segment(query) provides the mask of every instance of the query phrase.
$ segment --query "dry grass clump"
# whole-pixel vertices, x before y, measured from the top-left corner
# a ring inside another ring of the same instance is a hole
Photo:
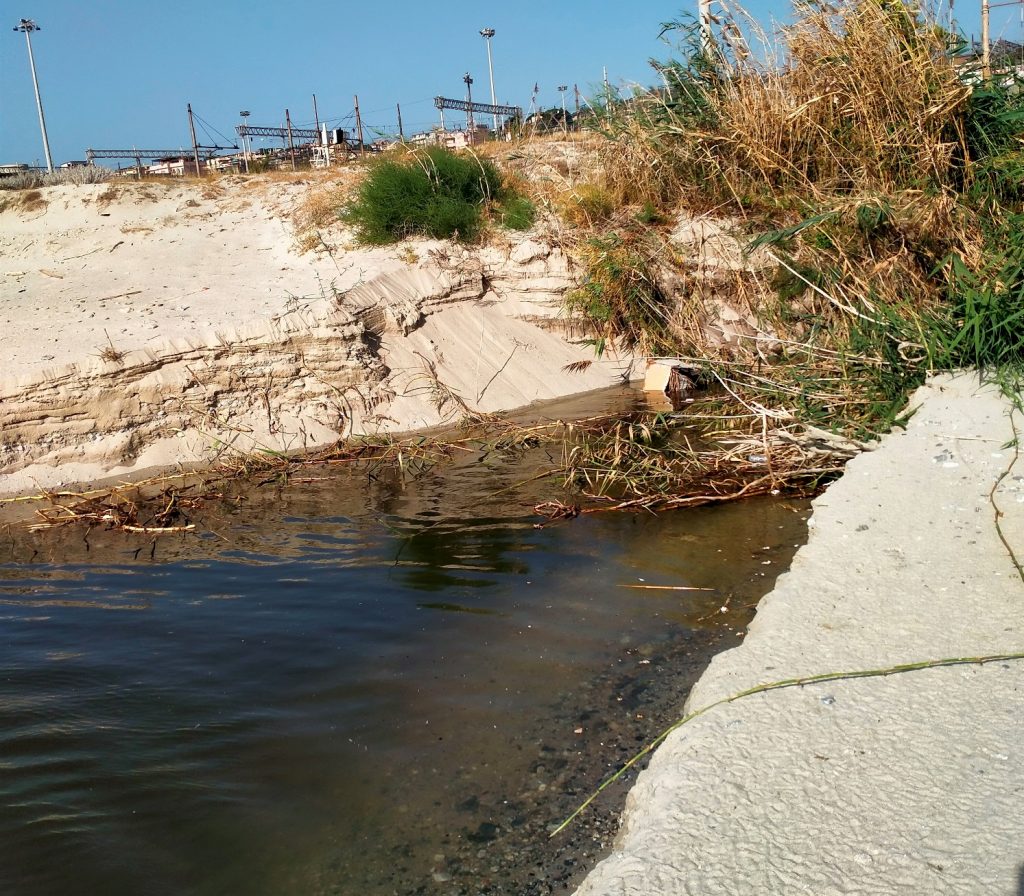
[[[195,527],[188,516],[202,504],[218,496],[208,492],[193,496],[187,494],[188,489],[168,488],[153,499],[145,500],[135,490],[115,489],[103,495],[93,496],[64,494],[48,496],[52,504],[36,511],[38,520],[29,527],[30,531],[40,531],[74,525],[84,526],[91,530],[96,527],[120,530],[127,533],[156,535],[194,531]]]
[[[29,213],[40,212],[46,209],[49,204],[39,189],[32,189],[21,193],[18,197],[17,205],[23,211]]]
[[[640,107],[640,115],[605,119],[606,134],[612,139],[602,145],[603,179],[606,187],[619,205],[642,205],[646,203],[662,207],[674,204],[687,189],[695,185],[687,177],[681,165],[686,150],[677,142],[678,135],[672,132],[662,133],[662,122],[652,122],[647,116],[648,110]],[[688,198],[688,204],[695,208],[715,204],[710,196],[706,201],[695,195]]]
[[[609,510],[655,511],[728,502],[765,494],[812,494],[838,473],[855,450],[844,446],[815,444],[792,418],[782,415],[753,435],[738,435],[730,431],[700,433],[665,415],[648,413],[622,418],[606,418],[567,427],[559,474],[590,503],[586,506],[549,502],[536,509],[553,520]],[[743,409],[742,405],[718,400],[707,407],[709,418],[723,420]],[[762,411],[753,415],[767,425],[771,415]]]
[[[695,55],[659,67],[669,90],[639,97],[626,120],[605,119],[613,144],[604,151],[609,180],[624,201],[664,200],[681,191],[748,205],[755,199],[783,200],[959,184],[968,150],[961,118],[971,92],[953,65],[947,35],[923,20],[921,10],[902,4],[880,4],[871,0],[800,3],[797,23],[781,29],[779,42],[767,38],[744,12],[731,11],[711,56]],[[752,40],[763,45],[753,53],[747,43]]]
[[[121,193],[118,185],[111,183],[96,197],[97,201],[100,205],[108,204],[118,199]]]
[[[29,190],[44,186],[79,185],[102,183],[111,179],[116,175],[110,169],[90,165],[79,167],[56,170],[52,172],[26,172],[9,177],[0,178],[0,190]]]
[[[683,58],[656,65],[666,87],[621,102],[612,97],[598,120],[604,136],[605,189],[619,206],[594,241],[645,242],[640,228],[624,226],[624,208],[654,225],[674,216],[678,205],[739,221],[750,247],[769,262],[735,274],[746,283],[724,284],[719,273],[692,275],[685,262],[650,264],[661,236],[656,225],[646,228],[648,250],[629,255],[638,265],[617,275],[622,285],[649,278],[676,303],[671,332],[695,338],[674,348],[714,364],[746,362],[762,376],[758,386],[747,380],[738,392],[792,396],[791,406],[806,418],[858,432],[885,428],[896,418],[907,392],[931,370],[962,366],[1024,365],[1024,336],[1017,325],[1024,287],[1020,258],[1024,247],[1024,107],[1018,85],[986,81],[958,69],[952,40],[921,7],[865,0],[810,0],[797,6],[797,21],[770,41],[744,13],[728,8],[717,20],[711,50],[702,47],[698,28],[671,22],[665,30],[683,35]],[[726,346],[699,339],[706,321],[731,300],[755,293],[757,323]],[[593,319],[634,341],[635,314],[607,314],[607,303],[589,302]],[[582,252],[585,280],[607,295],[602,253]]]
[[[100,359],[106,362],[120,364],[123,360],[126,353],[116,348],[108,332],[104,330],[105,335],[107,336],[108,344],[100,348],[98,355]]]
[[[309,190],[292,214],[292,221],[295,229],[298,249],[303,253],[322,248],[324,244],[323,235],[324,230],[338,223],[340,214],[348,199],[348,193],[345,189],[319,187]]]
[[[298,249],[302,253],[323,249],[326,244],[324,234],[339,223],[342,211],[352,199],[359,184],[365,176],[366,169],[362,166],[350,166],[323,172],[313,172],[313,177],[308,179],[308,185],[291,212],[291,221],[295,232]],[[264,188],[283,181],[276,179],[264,183]],[[261,181],[268,175],[259,175]]]
[[[592,183],[582,183],[561,193],[557,200],[557,207],[563,220],[576,227],[592,227],[608,221],[616,210],[617,204],[613,195],[603,186]]]
[[[967,152],[959,117],[971,91],[955,71],[946,37],[939,29],[922,27],[911,6],[860,1],[802,6],[800,20],[783,31],[786,60],[783,66],[764,68],[745,58],[733,64],[734,76],[719,83],[718,127],[698,136],[694,152],[702,154],[701,167],[710,166],[738,193],[753,186],[772,188],[776,197],[792,190],[811,195],[839,192],[890,191],[906,187],[950,184]]]

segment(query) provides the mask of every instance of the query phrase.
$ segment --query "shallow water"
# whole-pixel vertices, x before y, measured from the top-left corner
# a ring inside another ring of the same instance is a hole
[[[735,644],[752,607],[804,538],[804,502],[762,501],[658,516],[605,515],[535,529],[533,504],[552,495],[539,484],[507,488],[530,477],[539,458],[516,459],[471,457],[415,480],[330,473],[328,481],[248,489],[238,505],[221,505],[203,520],[204,536],[161,538],[150,559],[149,541],[101,532],[9,536],[0,546],[0,892],[7,894],[237,894],[540,892],[579,872],[580,857],[599,852],[609,832],[584,836],[585,850],[557,855],[557,874],[542,854],[544,835],[607,771],[675,717],[691,679],[712,650]],[[693,586],[707,591],[638,590],[627,585]]]

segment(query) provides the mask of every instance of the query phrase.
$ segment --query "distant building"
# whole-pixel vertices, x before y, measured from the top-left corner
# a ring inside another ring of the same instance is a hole
[[[470,140],[470,132],[464,130],[442,131],[438,127],[428,132],[423,132],[413,135],[407,142],[417,146],[438,145],[454,151],[465,148],[471,145],[485,142],[491,138],[491,129],[485,125],[479,124],[474,128],[473,135],[475,139]]]
[[[998,39],[990,44],[990,63],[993,75],[998,76],[1003,87],[1010,88],[1010,94],[1019,94],[1024,86],[1024,45],[1003,39]],[[981,69],[983,57],[983,48],[980,42],[974,42],[953,60],[965,83],[978,84],[982,79]]]
[[[208,171],[215,172],[229,171],[237,169],[243,165],[243,160],[241,156],[227,155],[212,157],[206,160],[205,166]]]
[[[0,177],[10,177],[25,173],[29,170],[29,166],[27,164],[19,163],[14,163],[10,164],[4,164],[0,165]]]
[[[147,167],[147,174],[155,176],[183,176],[187,174],[194,175],[198,174],[194,159],[189,157],[181,156],[179,157],[168,157],[154,160],[152,164]]]

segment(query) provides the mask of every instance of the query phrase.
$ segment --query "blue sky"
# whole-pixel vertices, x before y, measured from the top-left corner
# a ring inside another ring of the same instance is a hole
[[[316,93],[320,119],[341,127],[352,127],[353,95],[358,93],[363,119],[369,132],[396,128],[395,103],[401,103],[406,134],[435,125],[434,95],[464,97],[463,73],[472,72],[475,99],[489,99],[486,46],[479,29],[494,27],[493,50],[497,100],[528,107],[533,84],[540,85],[539,105],[558,105],[557,84],[578,85],[586,95],[600,83],[604,65],[613,84],[655,82],[646,60],[666,57],[668,48],[657,40],[660,22],[677,17],[686,7],[674,1],[588,2],[581,0],[518,0],[499,4],[394,0],[386,3],[309,0],[294,3],[181,0],[160,4],[132,4],[107,0],[20,0],[6,4],[0,31],[0,162],[42,163],[43,156],[24,36],[12,30],[21,18],[32,18],[43,29],[32,36],[54,163],[85,158],[85,148],[172,148],[190,145],[185,105],[190,102],[199,119],[199,143],[233,140],[239,109],[251,110],[250,124],[282,125],[287,107],[296,126],[313,125],[312,95]],[[746,7],[763,22],[788,17],[788,3],[755,0]],[[1021,40],[1016,11],[1000,10],[1011,23],[1005,36]],[[958,5],[966,31],[978,31],[974,12]]]

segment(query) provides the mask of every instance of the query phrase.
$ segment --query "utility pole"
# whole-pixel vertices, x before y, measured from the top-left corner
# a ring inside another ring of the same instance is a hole
[[[531,101],[527,118],[532,120],[531,129],[531,136],[536,136],[538,122],[537,109],[537,98],[539,94],[539,84],[535,82],[531,95]],[[525,121],[523,132],[525,133]]]
[[[467,100],[469,107],[467,110],[467,118],[468,140],[471,145],[475,142],[475,123],[472,108],[472,102],[471,87],[474,80],[468,72],[464,75],[463,80],[467,87]]]
[[[200,162],[192,109],[190,103],[187,106],[187,110],[193,148],[193,152],[196,169],[196,173],[197,177],[202,175],[200,168]]]
[[[296,164],[292,128],[289,111],[286,107],[286,123],[289,149],[291,160],[291,164],[293,172],[296,170]]]
[[[557,88],[561,96],[561,103],[563,115],[562,118],[563,131],[567,133],[568,129],[567,120],[567,113],[565,101],[565,94],[568,89],[568,85],[559,85]]]
[[[244,167],[246,175],[250,174],[249,163],[249,153],[247,149],[247,134],[243,133],[242,138],[242,144]],[[247,110],[242,110],[239,114],[242,119],[242,123],[244,128],[251,113]]]
[[[987,80],[992,77],[991,54],[990,19],[990,9],[1012,6],[1020,6],[1022,19],[1024,21],[1024,0],[998,0],[994,2],[990,0],[982,0],[981,10],[982,26],[982,59],[983,77]],[[1005,66],[1008,60],[1004,56],[1000,61],[1001,66]]]
[[[712,22],[711,9],[711,0],[699,0],[698,5],[698,20],[700,31],[700,44],[702,55],[709,59],[712,55],[713,41],[711,26]]]
[[[578,85],[574,83],[575,109],[575,113],[577,117],[580,112],[581,101],[581,97]]]
[[[988,80],[991,76],[990,33],[990,5],[989,0],[982,0],[981,7],[982,47],[982,71],[984,79]]]
[[[358,95],[354,95],[354,108],[357,126],[358,148],[360,154],[363,154],[363,132],[359,104]]]
[[[315,128],[319,133],[320,129],[320,124],[318,116],[317,102],[315,93],[312,94],[314,116],[315,124]]]
[[[331,151],[329,130],[325,121],[320,127],[318,139],[323,147],[327,167],[330,168],[333,163]]]
[[[48,139],[44,114],[38,82],[30,36],[33,31],[41,30],[40,26],[36,25],[34,21],[29,19],[21,19],[18,26],[14,27],[13,31],[21,31],[25,34],[37,108],[48,172],[53,173],[53,166]]]
[[[494,83],[493,67],[491,49],[491,39],[496,33],[493,28],[484,28],[478,33],[485,38],[487,48],[488,64],[490,82],[491,104],[496,106],[496,97]],[[496,136],[499,128],[497,112],[493,113],[493,128]]]
[[[404,143],[405,142],[400,104],[396,103],[397,116],[399,137],[401,142]]]

